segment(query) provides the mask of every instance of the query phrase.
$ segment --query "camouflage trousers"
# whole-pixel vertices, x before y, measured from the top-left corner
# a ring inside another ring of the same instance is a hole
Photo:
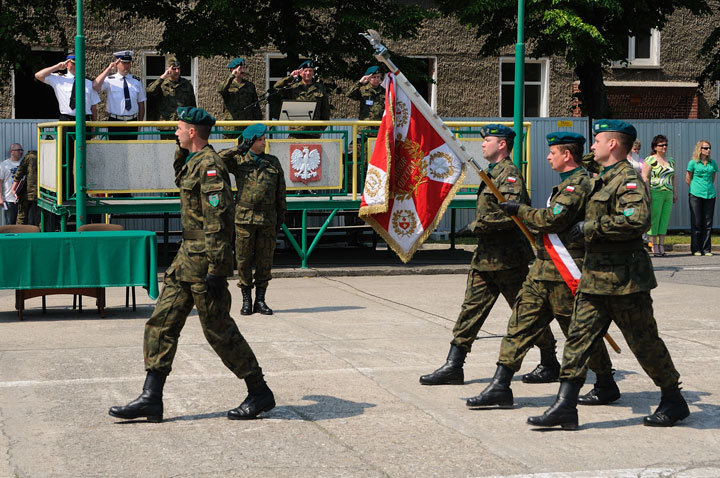
[[[229,313],[231,305],[231,297],[226,285],[220,300],[208,296],[205,284],[178,281],[173,272],[165,276],[163,289],[152,316],[145,325],[144,344],[145,370],[168,374],[171,370],[172,363],[175,356],[181,331],[193,307],[197,308],[199,320],[206,339],[223,362],[237,377],[241,379],[260,369],[257,360],[250,346],[239,331],[236,324]]]
[[[268,284],[271,279],[271,272],[277,233],[275,226],[254,225],[246,224],[236,224],[236,257],[239,280],[237,286],[253,286],[252,266],[255,265],[254,286],[258,288],[267,288]]]
[[[528,265],[523,265],[512,269],[497,271],[479,271],[472,268],[468,275],[465,296],[460,313],[453,330],[453,339],[450,344],[458,346],[469,352],[483,324],[500,294],[504,297],[508,304],[512,306],[528,272]],[[551,349],[554,354],[555,340],[548,327],[535,343],[540,349]]]
[[[649,291],[625,295],[616,295],[610,296],[578,293],[574,306],[572,319],[564,351],[560,379],[574,382],[579,384],[584,383],[588,360],[594,346],[601,342],[611,322],[615,323],[621,331],[629,347],[644,370],[657,386],[662,388],[677,385],[679,377],[666,346],[658,334],[657,325],[653,315],[652,300]]]
[[[574,298],[568,286],[563,282],[538,280],[527,277],[515,301],[507,332],[501,343],[498,365],[503,365],[518,373],[524,358],[528,351],[545,332],[553,318],[557,320],[563,333],[567,339],[571,320]],[[608,375],[612,373],[612,363],[602,339],[589,357],[589,368],[598,375]]]
[[[31,201],[22,197],[18,199],[18,211],[16,224],[26,224],[40,226],[40,209],[37,204],[37,201]]]

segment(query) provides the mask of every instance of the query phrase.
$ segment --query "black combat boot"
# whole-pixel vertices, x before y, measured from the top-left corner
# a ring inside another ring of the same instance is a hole
[[[248,388],[248,395],[242,403],[236,408],[228,411],[227,415],[230,420],[246,420],[255,419],[260,413],[268,411],[274,408],[276,404],[273,393],[269,388],[263,378],[262,370],[258,370],[245,378],[245,381]]]
[[[241,311],[241,315],[250,315],[253,313],[252,298],[252,292],[251,294],[252,288],[249,286],[241,286],[241,290],[243,301]]]
[[[593,389],[586,394],[583,395],[578,398],[578,404],[583,405],[603,405],[611,403],[619,399],[621,395],[618,387],[613,378],[613,373],[605,375],[598,375]]]
[[[688,417],[690,413],[688,406],[680,391],[679,384],[662,389],[661,401],[658,407],[653,414],[644,418],[643,423],[646,426],[661,427],[671,427],[677,422]]]
[[[114,406],[109,409],[109,415],[119,418],[126,419],[134,419],[146,417],[148,422],[162,422],[163,410],[162,394],[167,375],[158,372],[148,371],[141,395],[135,400],[124,406]]]
[[[560,369],[560,365],[555,355],[555,348],[553,347],[550,349],[541,349],[541,363],[531,372],[522,376],[523,383],[530,383],[534,384],[541,383],[549,383],[558,381]]]
[[[460,385],[464,384],[464,378],[463,365],[467,352],[459,346],[452,344],[445,364],[431,374],[421,376],[419,380],[422,385]]]
[[[265,298],[266,288],[256,287],[256,295],[253,312],[258,312],[263,315],[273,315],[273,311],[269,308],[265,302]]]
[[[560,388],[555,402],[549,409],[544,412],[542,416],[529,417],[527,421],[530,425],[538,427],[547,427],[560,426],[564,429],[576,429],[578,425],[577,403],[579,391],[581,386],[568,381],[561,381]]]
[[[509,368],[501,364],[497,368],[494,376],[490,384],[478,396],[469,398],[466,402],[466,406],[472,409],[488,407],[497,405],[500,408],[512,408],[513,404],[513,394],[510,385],[514,372]]]

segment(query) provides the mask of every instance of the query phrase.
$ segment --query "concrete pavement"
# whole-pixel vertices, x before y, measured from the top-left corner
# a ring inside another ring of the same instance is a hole
[[[272,280],[267,299],[276,316],[239,316],[240,292],[232,281],[233,315],[258,356],[279,405],[262,420],[247,422],[227,421],[224,412],[242,402],[246,388],[222,364],[205,340],[194,312],[184,328],[174,369],[165,388],[165,422],[158,424],[119,421],[107,415],[108,406],[126,403],[139,394],[144,376],[141,344],[143,325],[155,305],[140,288],[136,313],[124,308],[124,289],[109,289],[107,317],[100,319],[87,298],[81,315],[69,308],[71,296],[48,296],[49,313],[40,314],[40,299],[29,299],[24,323],[15,320],[13,291],[0,291],[0,477],[69,476],[404,476],[681,477],[720,477],[720,379],[716,373],[720,350],[720,326],[717,321],[720,257],[698,258],[677,254],[654,260],[660,285],[653,295],[658,326],[680,372],[692,415],[674,429],[643,428],[641,419],[659,403],[659,391],[642,371],[615,326],[609,330],[623,350],[612,357],[623,396],[615,405],[580,408],[581,429],[574,431],[537,431],[524,424],[527,416],[539,414],[553,402],[558,384],[528,385],[514,380],[515,409],[467,411],[464,400],[480,392],[491,378],[510,308],[500,299],[481,332],[466,365],[466,386],[423,387],[417,378],[443,363],[466,283],[461,263],[454,274],[436,274],[429,259],[423,275],[404,265],[375,263],[373,275],[356,275],[359,267],[346,266],[347,275],[338,277],[332,264],[315,269],[316,277],[291,277]],[[540,357],[535,349],[527,357],[522,372],[531,371]],[[558,326],[552,326],[561,348],[563,342]],[[408,275],[389,275],[401,267]]]

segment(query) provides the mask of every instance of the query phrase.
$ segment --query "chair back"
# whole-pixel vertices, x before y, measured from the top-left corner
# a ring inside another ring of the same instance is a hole
[[[39,233],[41,229],[37,226],[33,225],[21,225],[17,224],[15,225],[8,225],[0,226],[0,233]]]
[[[78,232],[89,231],[119,231],[124,230],[123,226],[119,224],[93,223],[95,224],[86,224],[79,226],[77,230]]]

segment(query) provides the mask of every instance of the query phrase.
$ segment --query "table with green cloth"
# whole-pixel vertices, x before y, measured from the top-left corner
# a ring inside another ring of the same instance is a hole
[[[154,231],[123,231],[97,231],[0,234],[0,263],[2,270],[0,277],[0,289],[16,289],[18,300],[46,294],[31,293],[40,289],[49,293],[66,293],[99,296],[77,291],[97,290],[102,292],[102,307],[104,307],[104,287],[120,287],[143,286],[152,300],[158,298],[157,263],[157,240]],[[22,304],[15,304],[21,318]]]

